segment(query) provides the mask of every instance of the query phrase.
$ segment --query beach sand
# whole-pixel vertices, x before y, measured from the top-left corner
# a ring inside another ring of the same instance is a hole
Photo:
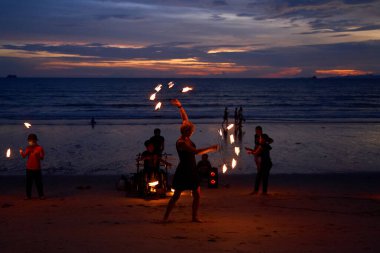
[[[380,252],[380,174],[372,173],[347,174],[273,175],[270,179],[270,196],[251,196],[253,175],[221,175],[219,189],[209,189],[203,186],[200,213],[203,223],[191,223],[191,195],[187,192],[179,201],[170,218],[171,222],[163,225],[159,222],[163,215],[168,199],[150,200],[135,198],[127,198],[124,193],[114,190],[119,176],[44,176],[47,200],[24,200],[24,178],[20,176],[0,176],[0,248],[2,253],[13,252],[197,252],[366,252]]]

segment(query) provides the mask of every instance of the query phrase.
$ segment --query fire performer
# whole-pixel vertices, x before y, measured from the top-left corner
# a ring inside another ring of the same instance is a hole
[[[25,149],[25,153],[22,148],[19,151],[22,157],[24,158],[28,156],[26,167],[26,199],[31,199],[31,194],[33,181],[35,181],[36,186],[38,193],[40,199],[44,199],[43,185],[42,180],[41,166],[41,162],[44,158],[44,151],[42,146],[38,145],[37,140],[37,136],[34,134],[29,134],[28,138],[28,142],[29,146]]]
[[[257,171],[255,183],[254,190],[251,194],[257,194],[262,180],[263,183],[262,191],[265,196],[267,193],[268,182],[270,169],[272,168],[272,162],[270,156],[270,152],[271,148],[270,144],[273,143],[273,139],[266,134],[264,134],[261,126],[257,126],[255,130],[256,131],[255,138],[255,149],[246,148],[248,154],[254,155]]]
[[[170,102],[179,109],[182,120],[182,124],[180,128],[181,135],[176,143],[176,147],[178,154],[180,160],[173,179],[173,187],[175,191],[169,202],[164,216],[163,221],[167,222],[170,214],[181,195],[182,191],[187,190],[192,190],[193,201],[192,208],[192,222],[202,222],[198,217],[198,212],[200,201],[200,183],[199,174],[196,165],[195,155],[200,155],[219,150],[218,149],[218,145],[214,145],[206,148],[197,149],[195,145],[190,138],[194,132],[195,128],[195,125],[189,121],[187,114],[179,100],[175,99]]]

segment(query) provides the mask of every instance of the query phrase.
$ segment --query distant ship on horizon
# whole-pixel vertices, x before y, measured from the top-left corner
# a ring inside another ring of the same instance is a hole
[[[6,76],[8,77],[5,78],[9,79],[13,79],[17,78],[17,75],[10,75],[12,74]]]

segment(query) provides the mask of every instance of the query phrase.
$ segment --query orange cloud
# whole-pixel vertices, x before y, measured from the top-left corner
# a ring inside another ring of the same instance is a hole
[[[329,70],[317,70],[314,72],[318,75],[333,76],[348,76],[365,75],[372,74],[372,72],[368,71],[357,70],[351,69],[333,69]]]
[[[23,50],[5,49],[1,49],[0,47],[0,57],[4,57],[25,58],[96,58],[98,57],[87,56],[83,56],[76,54],[53,53],[45,51],[34,51],[34,52]]]
[[[277,72],[266,74],[260,77],[269,78],[277,78],[292,77],[297,75],[302,72],[302,69],[298,67],[292,67],[288,68],[284,68]]]
[[[59,69],[82,68],[123,68],[142,69],[162,71],[174,71],[178,74],[185,75],[190,75],[203,76],[227,73],[239,73],[248,70],[248,68],[244,66],[239,66],[234,63],[222,62],[209,62],[201,61],[196,58],[187,58],[183,59],[171,59],[161,60],[139,59],[123,60],[101,61],[82,61],[78,62],[68,61],[55,61],[43,63],[42,67],[45,69]]]
[[[206,52],[209,54],[225,53],[229,53],[244,52],[251,51],[254,49],[251,47],[245,47],[235,48],[237,47],[231,48],[226,47],[223,47],[219,48],[215,48],[208,51]]]

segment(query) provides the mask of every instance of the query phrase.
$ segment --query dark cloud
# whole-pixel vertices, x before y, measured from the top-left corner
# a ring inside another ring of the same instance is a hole
[[[224,6],[228,5],[226,1],[224,0],[214,0],[212,3],[213,5],[218,6]]]
[[[243,65],[249,65],[258,66],[263,65],[275,67],[282,67],[297,66],[303,68],[305,73],[306,72],[310,74],[316,69],[342,68],[370,70],[376,73],[380,73],[380,66],[377,64],[380,53],[380,41],[366,41],[368,42],[348,43],[343,43],[320,45],[299,46],[282,48],[276,48],[240,53],[223,53],[218,55],[217,57],[226,58]]]
[[[109,14],[107,15],[99,15],[94,17],[98,20],[116,19],[131,20],[140,20],[145,18],[141,16],[137,16],[130,14]]]
[[[372,3],[376,1],[377,0],[343,0],[344,3],[347,4],[353,5],[362,4]]]
[[[2,48],[35,52],[41,51],[54,53],[77,54],[81,56],[92,56],[92,58],[68,58],[60,59],[61,61],[80,62],[84,61],[93,62],[100,62],[108,60],[118,60],[118,61],[135,59],[160,60],[165,60],[187,58],[196,58],[201,62],[220,63],[228,62],[248,69],[244,72],[225,74],[231,77],[257,77],[275,70],[294,73],[298,76],[309,76],[319,69],[357,69],[379,73],[378,57],[380,53],[380,41],[368,41],[366,42],[329,44],[321,45],[308,45],[302,46],[270,48],[243,52],[230,52],[211,54],[206,53],[213,46],[198,46],[190,48],[156,45],[138,49],[114,48],[102,44],[94,43],[83,45],[67,45],[55,46],[40,44],[34,44],[22,46],[14,45],[4,45]],[[19,73],[23,69],[26,76],[33,72],[37,75],[42,73],[38,66],[54,59],[21,59],[0,57],[0,76],[9,73]],[[119,75],[129,73],[130,77],[139,74],[143,76],[163,76],[169,73],[176,77],[175,72],[153,70],[145,72],[134,67],[134,72],[128,68],[115,67],[102,70],[102,74],[107,75],[115,74]],[[53,70],[49,75],[65,76],[63,75],[75,76],[79,73],[78,68]],[[90,66],[86,68],[85,75],[95,74],[95,69],[103,69]],[[5,62],[10,62],[9,66]],[[233,45],[225,45],[230,47]]]
[[[216,14],[212,14],[214,15],[211,15],[210,19],[214,21],[222,21],[227,19],[223,17],[222,16],[217,14]]]

